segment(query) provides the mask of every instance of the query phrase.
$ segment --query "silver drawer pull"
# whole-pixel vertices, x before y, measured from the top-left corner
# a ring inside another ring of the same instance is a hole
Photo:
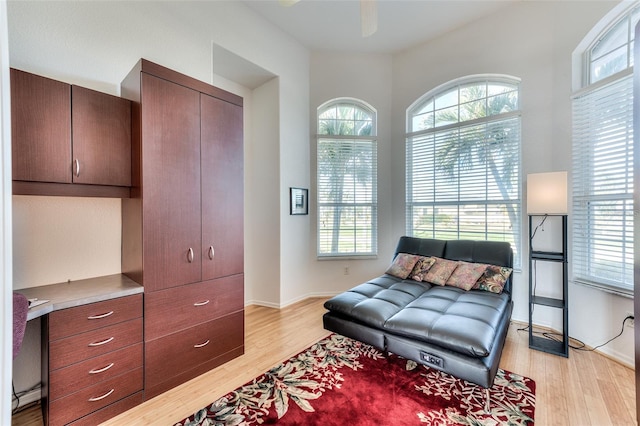
[[[74,161],[75,172],[75,176],[78,177],[79,177],[80,173],[80,166],[79,161],[80,160],[76,159]]]
[[[213,260],[215,253],[215,251],[213,247],[214,246],[210,246],[208,251],[208,255],[210,260]]]
[[[206,301],[198,302],[194,303],[193,306],[197,307],[206,305],[211,302],[209,301],[211,300],[204,300]]]
[[[88,320],[100,319],[105,318],[113,314],[114,312],[115,311],[111,311],[103,314],[91,316],[87,317]]]
[[[93,347],[100,346],[108,343],[114,340],[114,336],[109,338],[102,341],[90,343],[89,344],[88,346]]]
[[[194,348],[201,348],[209,344],[210,342],[210,340],[207,340],[206,342],[199,344],[194,345]]]
[[[114,364],[113,362],[108,365],[107,366],[100,369],[93,369],[89,371],[89,374],[96,374],[101,373],[108,370],[114,366]]]
[[[191,263],[193,262],[194,258],[194,253],[192,248],[189,248],[188,253],[188,262]]]
[[[107,397],[113,393],[115,389],[111,389],[110,391],[103,395],[98,397],[93,397],[88,399],[89,402],[93,402],[101,400]]]

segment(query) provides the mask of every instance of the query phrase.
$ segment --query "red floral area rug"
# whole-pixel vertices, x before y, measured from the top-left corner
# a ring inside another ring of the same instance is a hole
[[[498,372],[493,386],[490,390],[491,401],[489,413],[484,410],[485,396],[484,388],[455,378],[449,375],[394,355],[385,358],[383,353],[368,345],[333,333],[294,357],[273,368],[254,380],[219,399],[175,426],[205,425],[262,425],[266,424],[295,425],[528,425],[534,424],[535,398],[535,383],[531,379],[502,370]]]

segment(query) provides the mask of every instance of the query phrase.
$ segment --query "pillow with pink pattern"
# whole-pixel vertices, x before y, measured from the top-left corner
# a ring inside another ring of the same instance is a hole
[[[432,257],[421,257],[416,263],[414,267],[409,276],[411,278],[416,281],[423,281],[423,278],[428,271],[433,265],[435,263],[436,259]]]
[[[442,286],[444,286],[447,281],[457,267],[459,262],[451,260],[440,258],[434,258],[437,260],[434,264],[423,278],[423,281]]]
[[[460,261],[458,266],[447,280],[446,285],[460,288],[467,291],[473,288],[473,287],[486,270],[488,265]]]
[[[394,259],[391,266],[387,270],[385,273],[402,279],[406,279],[409,275],[413,269],[415,265],[421,256],[405,253],[398,253]]]
[[[473,288],[500,294],[503,290],[504,286],[512,272],[512,268],[494,265],[488,265],[484,273],[476,283]]]

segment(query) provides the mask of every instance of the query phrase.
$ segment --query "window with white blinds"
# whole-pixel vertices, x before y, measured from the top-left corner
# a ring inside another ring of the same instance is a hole
[[[406,143],[406,207],[408,235],[428,238],[509,241],[514,251],[514,266],[519,268],[521,236],[520,143],[521,138],[519,100],[519,81],[505,77],[473,76],[452,83],[427,94],[408,110],[408,131]]]
[[[573,251],[573,277],[575,281],[602,287],[633,295],[633,95],[633,78],[630,68],[605,84],[594,85],[573,97]]]
[[[317,252],[319,257],[368,256],[377,254],[377,161],[376,114],[374,109],[362,102],[351,99],[336,99],[325,104],[318,109],[317,168],[318,240]]]

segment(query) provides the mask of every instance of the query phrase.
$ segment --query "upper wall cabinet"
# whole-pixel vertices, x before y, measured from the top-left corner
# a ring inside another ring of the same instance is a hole
[[[129,100],[61,82],[11,68],[13,190],[14,194],[128,197],[131,183],[131,104]]]

